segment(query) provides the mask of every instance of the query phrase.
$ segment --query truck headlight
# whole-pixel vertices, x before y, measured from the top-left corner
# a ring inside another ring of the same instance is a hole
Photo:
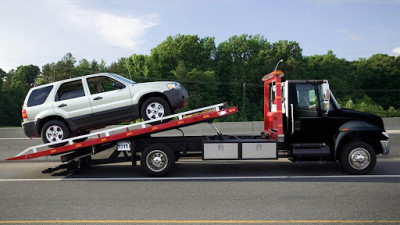
[[[389,135],[388,132],[382,132],[383,135],[388,139],[389,139]]]
[[[171,83],[167,84],[168,89],[171,89],[169,90],[174,89],[180,89],[181,87],[181,85],[180,84],[175,82],[176,83]]]

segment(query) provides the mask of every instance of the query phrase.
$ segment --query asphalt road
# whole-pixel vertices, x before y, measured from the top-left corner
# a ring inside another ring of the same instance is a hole
[[[144,224],[152,223],[221,224],[235,223],[240,224],[249,223],[298,224],[329,224],[336,223],[359,224],[372,223],[381,224],[386,222],[400,223],[399,209],[400,201],[400,160],[383,159],[370,176],[349,176],[335,163],[301,163],[293,164],[285,161],[233,163],[207,162],[179,162],[168,178],[148,178],[140,168],[131,168],[128,163],[99,166],[73,174],[61,173],[51,175],[39,173],[43,168],[55,166],[56,162],[0,163],[0,223],[28,223],[36,222],[40,224],[45,223],[121,223],[126,222]]]
[[[97,166],[74,173],[69,173],[64,170],[51,174],[41,174],[42,169],[57,166],[59,158],[42,159],[34,161],[4,162],[3,159],[10,157],[36,142],[40,144],[40,140],[28,140],[23,136],[18,136],[18,128],[0,129],[0,224],[22,223],[53,224],[120,224],[125,223],[148,224],[253,224],[257,223],[266,224],[400,224],[400,159],[397,152],[390,157],[380,157],[376,166],[370,176],[348,176],[338,164],[313,162],[305,163],[292,163],[286,160],[271,161],[225,162],[216,161],[204,162],[193,160],[178,162],[173,171],[165,178],[149,178],[139,167],[133,168],[127,163]]]

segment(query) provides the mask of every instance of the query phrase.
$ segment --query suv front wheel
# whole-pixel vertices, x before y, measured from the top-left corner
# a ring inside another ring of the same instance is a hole
[[[41,131],[41,136],[44,143],[52,143],[60,141],[66,139],[70,138],[71,134],[67,125],[63,122],[59,120],[51,120],[47,122],[46,122],[42,128]],[[62,143],[54,145],[50,145],[50,147],[59,147],[64,145],[67,143]]]
[[[156,119],[170,115],[171,111],[171,110],[168,103],[162,98],[158,97],[152,97],[146,100],[145,100],[141,107],[141,115],[144,120],[151,120]],[[157,122],[154,124],[159,123],[163,121],[161,121]]]

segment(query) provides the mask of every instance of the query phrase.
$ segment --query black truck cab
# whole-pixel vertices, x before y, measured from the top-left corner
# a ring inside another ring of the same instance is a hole
[[[286,81],[278,82],[274,85],[281,83],[282,97],[282,122],[284,137],[283,144],[285,149],[288,149],[289,157],[292,161],[309,161],[322,160],[335,161],[339,160],[342,164],[345,170],[351,174],[366,174],[374,168],[377,154],[387,155],[389,152],[389,136],[384,127],[382,118],[372,114],[341,108],[329,88],[328,80],[288,80]],[[276,110],[276,99],[277,93],[273,93],[277,88],[272,85],[269,89],[269,101],[265,103],[268,110]]]

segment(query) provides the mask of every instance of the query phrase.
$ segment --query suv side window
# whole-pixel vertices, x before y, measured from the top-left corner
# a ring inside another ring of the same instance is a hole
[[[35,106],[43,104],[46,100],[49,94],[53,87],[52,85],[50,86],[48,86],[41,88],[36,89],[32,91],[29,97],[27,104],[28,107]]]
[[[85,95],[82,84],[82,80],[76,80],[78,81],[74,81],[62,84],[58,90],[57,92],[56,99],[54,100],[59,101],[70,99],[81,97]]]
[[[88,78],[87,80],[91,95],[92,94],[94,94],[118,90],[118,88],[115,88],[113,84],[117,82],[119,82],[115,80],[105,76],[102,76],[98,77]]]

